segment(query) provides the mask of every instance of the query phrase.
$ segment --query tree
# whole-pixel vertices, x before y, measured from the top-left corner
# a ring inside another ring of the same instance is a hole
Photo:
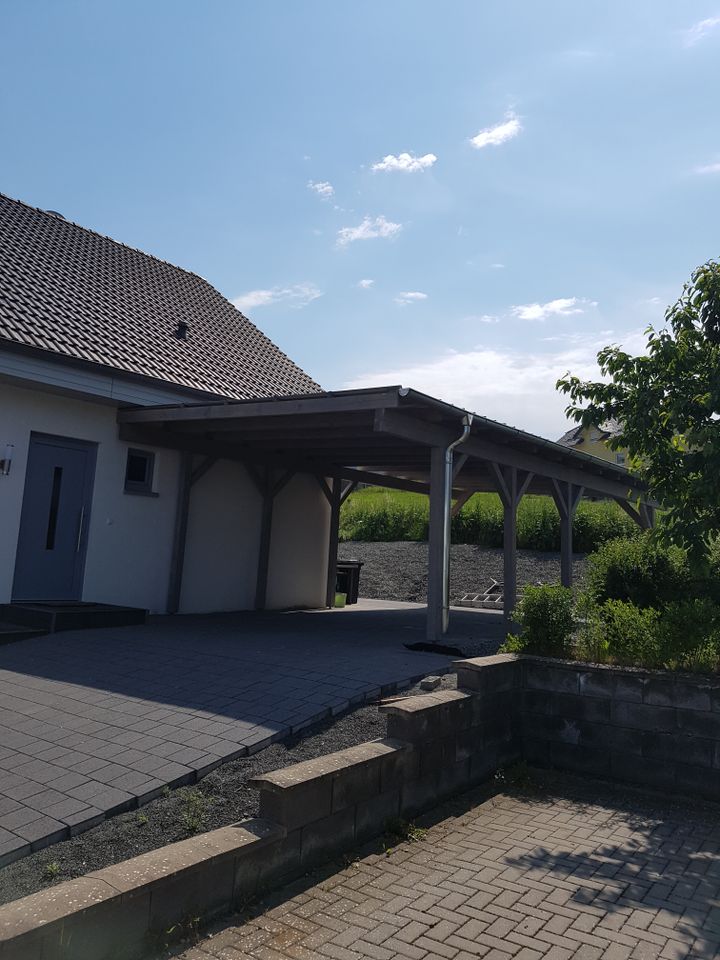
[[[694,564],[704,563],[710,543],[720,535],[720,262],[710,261],[695,270],[677,302],[666,311],[663,329],[647,328],[647,355],[632,357],[616,346],[606,346],[597,356],[604,382],[584,382],[571,374],[558,381],[557,388],[571,398],[566,412],[573,419],[588,427],[614,418],[622,424],[622,433],[610,441],[612,448],[625,447],[630,451],[632,469],[648,483],[649,493],[666,511],[659,535],[687,549]]]

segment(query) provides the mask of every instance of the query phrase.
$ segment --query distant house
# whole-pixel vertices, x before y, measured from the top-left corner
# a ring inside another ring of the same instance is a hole
[[[618,421],[610,420],[598,426],[585,427],[580,425],[568,431],[559,438],[558,443],[617,465],[627,467],[629,458],[628,452],[624,447],[616,450],[609,447],[609,441],[622,433],[622,427]]]

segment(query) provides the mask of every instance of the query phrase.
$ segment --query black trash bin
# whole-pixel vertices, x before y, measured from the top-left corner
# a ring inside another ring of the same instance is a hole
[[[336,592],[344,593],[347,595],[346,604],[353,604],[357,603],[359,591],[360,571],[363,565],[363,561],[353,560],[338,560],[337,567]]]

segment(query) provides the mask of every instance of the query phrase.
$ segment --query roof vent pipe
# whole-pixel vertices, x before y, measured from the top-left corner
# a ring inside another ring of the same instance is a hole
[[[444,458],[444,494],[445,498],[443,520],[442,588],[442,634],[446,633],[449,625],[450,550],[451,536],[451,514],[452,498],[454,450],[466,441],[470,433],[473,420],[473,414],[466,414],[463,419],[463,429],[461,435],[446,448]]]

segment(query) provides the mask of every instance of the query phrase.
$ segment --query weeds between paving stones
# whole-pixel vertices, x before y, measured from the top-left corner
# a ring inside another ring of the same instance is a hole
[[[526,794],[534,794],[542,792],[544,788],[542,782],[538,779],[536,771],[530,769],[525,761],[520,761],[509,766],[497,770],[494,778],[497,786],[501,789],[507,791],[514,791]]]
[[[425,839],[427,831],[413,823],[405,821],[399,818],[393,818],[386,821],[384,827],[384,832],[382,840],[385,854],[389,856],[394,847],[403,842],[408,842],[412,843],[419,842]]]

